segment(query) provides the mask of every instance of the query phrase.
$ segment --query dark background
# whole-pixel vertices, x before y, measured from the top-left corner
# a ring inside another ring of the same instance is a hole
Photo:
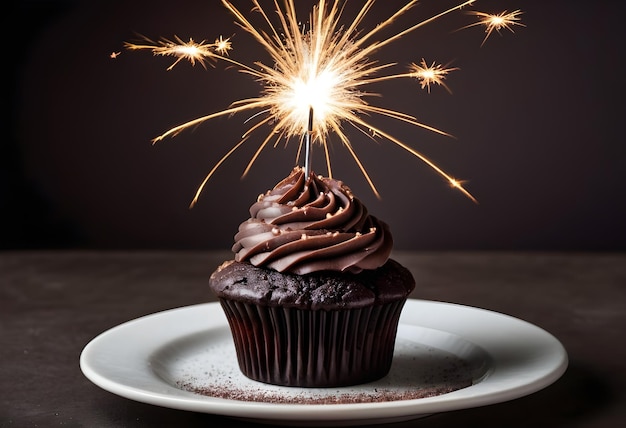
[[[218,170],[193,210],[187,207],[204,176],[247,128],[244,115],[214,120],[153,146],[150,140],[175,125],[224,108],[237,99],[255,96],[260,88],[251,78],[221,64],[207,70],[184,62],[166,72],[173,59],[152,56],[151,52],[124,52],[122,42],[136,40],[137,32],[153,38],[178,36],[198,40],[234,35],[232,57],[247,63],[266,58],[217,0],[213,1],[21,1],[5,15],[3,28],[15,28],[3,40],[8,109],[0,153],[0,248],[229,249],[238,224],[247,218],[247,210],[258,194],[270,188],[292,170],[296,145],[264,151],[246,178],[239,178],[265,133],[260,133]],[[397,62],[401,66],[424,59],[460,67],[447,80],[453,95],[436,86],[428,95],[416,81],[396,81],[370,88],[384,95],[375,103],[400,110],[456,136],[453,140],[392,122],[374,121],[427,155],[455,177],[469,180],[466,187],[481,203],[477,205],[453,190],[424,164],[386,141],[378,145],[353,132],[352,141],[383,197],[378,201],[344,148],[333,146],[333,174],[346,182],[374,214],[391,224],[397,249],[442,250],[624,251],[626,246],[624,102],[624,1],[549,0],[477,1],[473,9],[488,12],[522,9],[525,27],[492,35],[482,48],[482,28],[453,32],[474,19],[458,12],[415,31],[378,54],[380,62]],[[446,1],[424,0],[393,27],[398,30],[440,11]],[[365,25],[372,26],[400,2],[379,2]],[[322,159],[314,158],[316,172],[326,173]],[[297,1],[305,21],[308,1]],[[123,51],[116,60],[108,56],[115,51]],[[249,2],[236,1],[245,12]]]

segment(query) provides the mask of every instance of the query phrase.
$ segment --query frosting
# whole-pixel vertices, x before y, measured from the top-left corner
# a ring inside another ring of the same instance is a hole
[[[251,218],[240,224],[232,250],[236,253],[235,261],[247,261],[256,266],[271,268],[278,271],[299,274],[328,270],[357,273],[365,269],[375,269],[383,265],[389,257],[392,246],[392,238],[389,228],[385,223],[370,215],[361,201],[353,196],[349,188],[340,181],[316,175],[312,172],[306,180],[303,168],[295,167],[291,174],[265,194],[260,196],[250,209]]]

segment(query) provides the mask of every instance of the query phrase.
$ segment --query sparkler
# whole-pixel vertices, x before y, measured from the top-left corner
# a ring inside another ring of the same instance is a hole
[[[263,89],[259,96],[234,101],[228,108],[190,121],[172,128],[154,139],[154,143],[211,119],[249,111],[255,112],[247,121],[256,120],[237,143],[217,162],[198,188],[191,205],[195,204],[205,185],[217,169],[261,127],[268,126],[270,131],[260,144],[243,172],[244,177],[262,151],[269,146],[276,146],[282,141],[298,140],[297,163],[304,145],[307,177],[310,170],[311,145],[315,143],[323,146],[329,178],[332,174],[328,145],[332,135],[347,149],[375,194],[380,195],[355,151],[344,129],[348,125],[371,139],[381,138],[394,144],[421,160],[472,201],[477,201],[463,186],[463,182],[452,177],[423,154],[366,119],[372,116],[382,116],[446,136],[451,136],[443,131],[423,123],[409,114],[368,103],[368,99],[379,95],[367,91],[366,86],[376,82],[402,78],[416,78],[429,93],[432,85],[440,85],[450,91],[443,81],[449,72],[457,69],[432,63],[429,67],[423,58],[420,64],[411,64],[408,72],[383,74],[395,67],[395,63],[380,64],[370,59],[373,54],[402,37],[443,16],[473,4],[475,0],[465,1],[404,29],[389,37],[381,37],[381,31],[392,26],[395,20],[413,7],[418,0],[410,0],[372,29],[360,33],[358,29],[376,0],[366,0],[353,19],[344,26],[340,22],[344,9],[340,0],[320,0],[311,12],[307,29],[298,21],[295,0],[274,1],[278,23],[274,23],[258,0],[251,0],[254,12],[259,13],[268,30],[258,28],[228,0],[222,0],[223,6],[233,14],[239,26],[248,33],[270,56],[272,63],[255,62],[252,66],[229,58],[230,39],[219,38],[213,43],[163,39],[156,42],[146,39],[144,44],[126,43],[128,50],[149,49],[156,55],[175,56],[177,60],[167,69],[170,70],[183,59],[204,65],[207,60],[222,60],[232,64],[261,83]],[[494,16],[476,12],[482,21],[471,25],[487,24],[487,37],[495,30],[521,24],[518,21],[519,10],[511,14]]]

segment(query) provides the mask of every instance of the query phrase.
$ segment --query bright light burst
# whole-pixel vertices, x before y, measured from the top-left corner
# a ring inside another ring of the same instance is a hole
[[[506,11],[496,14],[490,14],[482,12],[471,12],[469,13],[480,18],[478,22],[469,25],[463,28],[467,28],[480,25],[484,26],[486,35],[481,45],[481,47],[495,30],[499,34],[501,29],[506,29],[514,33],[513,26],[517,25],[524,27],[525,25],[520,22],[522,11],[516,10],[510,13]]]
[[[380,33],[416,4],[418,0],[410,0],[372,29],[363,32],[359,28],[376,0],[365,0],[353,19],[345,24],[340,23],[343,11],[342,0],[320,0],[311,13],[306,27],[297,18],[295,0],[274,1],[276,24],[258,0],[252,0],[254,12],[260,14],[267,30],[258,28],[228,0],[222,0],[223,5],[234,15],[240,27],[252,36],[271,57],[272,63],[256,62],[251,66],[227,57],[231,47],[230,40],[221,37],[212,44],[164,40],[143,45],[125,44],[128,49],[150,49],[156,55],[170,55],[178,58],[168,69],[171,69],[183,59],[204,64],[205,59],[219,59],[235,65],[242,72],[254,77],[263,86],[259,96],[234,101],[227,109],[201,117],[170,129],[152,141],[158,141],[213,118],[252,111],[252,115],[247,121],[255,121],[236,144],[217,162],[199,187],[191,204],[195,204],[204,186],[220,165],[248,140],[254,132],[266,126],[270,129],[244,170],[244,177],[265,147],[295,140],[299,142],[296,162],[299,162],[305,140],[321,145],[324,150],[329,178],[332,176],[328,146],[331,136],[337,138],[351,155],[375,194],[379,195],[370,177],[353,148],[345,130],[346,124],[372,139],[381,138],[393,143],[424,162],[456,189],[476,203],[476,199],[463,187],[463,181],[455,179],[421,153],[367,120],[373,116],[383,116],[449,137],[445,132],[425,124],[408,114],[370,104],[367,99],[380,95],[367,91],[366,86],[372,83],[401,78],[418,78],[423,89],[435,84],[449,88],[442,82],[449,72],[456,69],[434,64],[428,66],[423,59],[420,64],[411,64],[410,72],[383,74],[397,65],[393,63],[381,64],[371,58],[374,53],[407,34],[443,16],[471,5],[475,0],[466,1],[384,38]],[[488,28],[488,34],[515,23],[520,12],[502,16],[503,21]],[[475,13],[482,18],[490,15]]]

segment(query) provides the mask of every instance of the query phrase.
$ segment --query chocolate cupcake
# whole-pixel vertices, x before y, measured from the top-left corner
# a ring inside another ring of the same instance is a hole
[[[235,259],[223,263],[211,276],[209,286],[217,296],[227,317],[235,345],[239,366],[243,374],[252,379],[271,384],[304,387],[348,386],[376,380],[386,375],[391,367],[399,316],[408,296],[415,286],[414,278],[408,270],[390,258],[392,239],[388,226],[368,213],[365,207],[342,182],[312,174],[307,178],[301,168],[295,168],[290,175],[265,194],[250,209],[251,218],[240,225],[233,248]]]

